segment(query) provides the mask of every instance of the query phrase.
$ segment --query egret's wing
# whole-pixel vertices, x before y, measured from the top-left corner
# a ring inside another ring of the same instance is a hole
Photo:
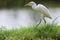
[[[38,9],[38,11],[43,13],[44,15],[45,16],[51,18],[50,14],[48,13],[50,13],[48,9],[44,6],[42,4],[38,4],[36,8],[37,11]]]

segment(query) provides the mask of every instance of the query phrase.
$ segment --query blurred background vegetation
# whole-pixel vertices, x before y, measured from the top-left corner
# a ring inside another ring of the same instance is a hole
[[[52,5],[60,7],[59,6],[60,0],[0,0],[0,8],[15,8],[24,7],[24,3],[25,4],[31,1],[35,1],[37,4],[40,3],[45,5],[45,6],[49,5],[47,6],[54,6]]]

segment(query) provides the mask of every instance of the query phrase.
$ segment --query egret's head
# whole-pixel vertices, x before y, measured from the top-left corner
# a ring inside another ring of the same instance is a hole
[[[24,6],[31,6],[36,5],[36,3],[32,1],[28,3]]]

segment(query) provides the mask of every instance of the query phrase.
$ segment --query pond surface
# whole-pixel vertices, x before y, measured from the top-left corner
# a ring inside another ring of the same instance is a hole
[[[9,29],[13,28],[17,28],[21,26],[21,27],[25,26],[29,26],[36,25],[39,21],[40,16],[37,14],[32,12],[32,10],[22,9],[12,10],[14,9],[3,9],[1,10],[0,11],[0,26],[7,26],[5,27]],[[49,9],[51,13],[50,15],[51,15],[53,19],[50,19],[46,18],[46,21],[49,23],[53,21],[57,16],[58,18],[57,17],[56,22],[59,26],[60,24],[60,8],[49,8]]]

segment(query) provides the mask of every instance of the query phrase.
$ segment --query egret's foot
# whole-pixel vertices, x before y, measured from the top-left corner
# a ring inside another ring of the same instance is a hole
[[[35,26],[38,27],[40,23]]]

